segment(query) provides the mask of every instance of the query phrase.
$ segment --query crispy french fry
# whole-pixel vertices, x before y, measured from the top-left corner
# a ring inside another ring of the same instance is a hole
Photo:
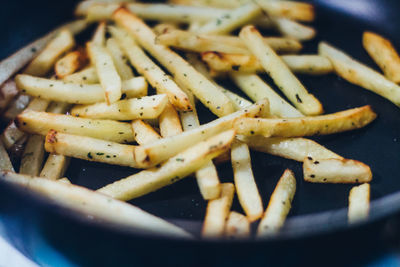
[[[250,223],[247,217],[241,214],[234,211],[231,211],[228,217],[225,227],[225,237],[229,239],[246,239],[250,238]]]
[[[0,141],[0,170],[3,171],[9,171],[14,172],[14,169],[9,156],[4,146],[2,141]]]
[[[99,120],[84,118],[80,118],[68,115],[55,114],[43,112],[28,111],[19,115],[17,119],[18,127],[22,130],[29,133],[36,134],[45,135],[52,129],[70,134],[79,135],[102,139],[120,143],[126,143],[135,141],[129,123],[126,123],[109,120]]]
[[[258,220],[263,214],[263,209],[261,197],[254,179],[254,176],[252,170],[250,154],[247,144],[239,142],[237,142],[232,145],[231,152],[231,160],[233,169],[235,185],[239,201],[249,220],[251,222]]]
[[[233,10],[227,12],[215,19],[210,21],[196,31],[199,33],[218,34],[227,34],[261,15],[262,15],[262,11],[259,5],[252,2],[250,2]]]
[[[106,46],[112,57],[117,70],[122,80],[128,80],[133,78],[134,76],[132,70],[128,64],[127,62],[127,58],[115,39],[111,38],[109,38],[106,42]]]
[[[319,44],[319,54],[328,57],[331,61],[337,74],[338,75],[349,82],[357,85],[376,93],[389,100],[398,106],[400,106],[400,87],[396,84],[392,82],[379,73],[365,65],[357,61],[341,51],[326,43],[323,42]]]
[[[186,177],[200,168],[208,162],[228,149],[234,138],[235,133],[232,129],[212,137],[195,145],[175,156],[169,159],[160,166],[151,169],[145,170],[121,180],[108,185],[98,190],[99,192],[121,200],[128,200],[142,196],[178,181]]]
[[[270,102],[270,110],[272,115],[280,117],[303,117],[304,115],[295,108],[288,103],[280,96],[265,82],[258,76],[254,74],[249,74],[231,73],[230,77],[239,88],[248,96],[254,101],[258,101],[264,98],[268,98]]]
[[[295,194],[296,188],[296,180],[292,171],[287,169],[282,176],[279,181],[270,199],[268,206],[260,223],[258,227],[257,238],[265,238],[274,234],[276,234],[283,225],[289,212],[291,208],[291,204]]]
[[[254,1],[270,16],[283,17],[290,19],[295,20],[310,22],[315,19],[315,15],[314,8],[312,4],[300,2],[292,1],[279,1],[259,0]]]
[[[93,67],[89,67],[81,71],[68,75],[63,79],[64,81],[69,83],[86,84],[94,84],[99,83],[99,80],[96,71],[97,70]]]
[[[78,105],[71,109],[71,114],[74,116],[98,119],[124,120],[145,119],[150,119],[157,118],[164,110],[168,102],[168,97],[164,93],[163,95],[145,96],[146,97],[128,99],[126,100],[121,100],[110,105],[108,105],[105,103],[100,103],[89,105]]]
[[[51,129],[46,136],[45,144],[45,148],[47,152],[86,160],[99,162],[116,165],[125,166],[136,168],[137,166],[134,159],[133,154],[135,146],[116,143],[90,137],[73,135],[57,132]]]
[[[17,95],[18,94],[18,90],[15,81],[12,79],[10,79],[0,86],[0,112],[3,112],[13,101]]]
[[[136,142],[140,145],[148,144],[158,140],[159,139],[161,139],[161,137],[150,125],[146,123],[141,120],[134,120],[131,124],[133,133],[135,138]]]
[[[105,38],[106,32],[106,23],[107,22],[103,21],[99,23],[92,37],[91,42],[98,45],[103,46],[105,45],[105,41],[106,37]],[[88,49],[89,54],[92,61],[93,61],[92,55],[90,49]],[[93,63],[95,62],[91,62]]]
[[[19,173],[29,175],[38,176],[42,167],[44,156],[44,148],[43,150],[44,142],[44,137],[40,135],[33,135],[28,138],[21,160],[21,163]]]
[[[20,91],[39,98],[43,98],[48,100],[59,101],[75,104],[91,104],[105,101],[104,100],[104,91],[100,84],[87,84],[67,83],[57,80],[53,80],[26,75],[17,75],[15,80]],[[132,79],[122,82],[122,93],[129,97],[139,97],[145,95],[147,92],[147,84],[143,77],[136,77]]]
[[[191,235],[182,229],[144,211],[132,205],[124,203],[82,187],[41,178],[22,175],[9,172],[4,172],[0,175],[2,180],[8,183],[20,186],[34,191],[42,196],[55,202],[59,205],[79,212],[84,216],[90,216],[115,225],[129,227],[133,230],[139,232],[144,232],[155,235],[167,236],[177,238],[191,238]]]
[[[47,159],[47,160],[42,169],[39,176],[45,178],[53,180],[57,180],[63,176],[68,166],[70,160],[71,159],[63,155],[54,154],[50,154]]]
[[[284,36],[286,37],[293,38],[300,41],[307,41],[312,39],[315,37],[316,33],[315,29],[309,26],[304,25],[292,20],[285,18],[277,18],[273,17],[272,19],[272,23],[277,30]]]
[[[183,132],[183,131],[180,119],[178,113],[173,106],[169,103],[168,103],[162,113],[160,114],[159,119],[159,123],[160,133],[163,138],[179,134]]]
[[[54,39],[50,42],[48,44],[39,54],[27,67],[23,72],[30,75],[39,76],[43,76],[47,74],[52,68],[56,62],[63,54],[71,49],[75,46],[75,42],[73,34],[68,30],[61,30]]]
[[[157,92],[167,94],[170,102],[179,110],[189,110],[192,108],[187,96],[178,86],[172,78],[168,75],[148,57],[140,47],[136,44],[134,40],[126,31],[113,27],[109,27],[109,30],[114,37],[118,40],[121,46],[129,58],[130,61],[137,71],[145,77],[153,87],[157,89]]]
[[[348,219],[349,223],[354,223],[367,218],[369,214],[370,204],[370,185],[367,183],[361,185],[353,187],[350,191],[349,198]]]
[[[257,151],[262,152],[289,159],[295,160],[301,162],[306,158],[310,158],[311,160],[324,159],[343,159],[342,157],[333,152],[312,140],[303,138],[266,138],[262,136],[243,136],[239,135],[237,138],[242,141],[248,144],[250,148]]]
[[[235,189],[233,183],[225,183],[221,185],[221,195],[219,198],[208,201],[207,209],[202,230],[202,238],[212,239],[216,238],[223,237],[227,218],[228,218],[230,211],[234,195]]]
[[[64,178],[59,179],[56,181],[67,184],[72,184],[68,178],[64,177]]]
[[[181,57],[166,46],[155,43],[156,36],[150,28],[145,23],[125,9],[120,9],[114,13],[113,17],[116,23],[126,28],[149,53],[151,54],[165,67],[187,88],[206,106],[215,114],[218,116],[223,116],[234,112],[234,108],[230,101],[223,93],[218,90],[214,84],[197,71]]]
[[[233,36],[212,35],[206,34],[199,34],[195,32],[185,31],[176,29],[164,28],[164,31],[157,36],[156,41],[161,44],[188,51],[199,52],[215,51],[221,53],[250,55],[250,52],[240,38]],[[302,44],[298,41],[287,38],[273,37],[267,37],[262,40],[270,45],[272,49],[279,53],[296,53],[302,49]]]
[[[317,160],[313,159],[305,158],[303,164],[304,180],[308,182],[319,183],[359,183],[370,182],[372,179],[372,174],[371,170],[369,166],[361,162],[355,160],[343,159],[319,159]]]
[[[315,115],[323,113],[323,109],[321,103],[311,94],[310,94],[297,78],[292,73],[287,66],[268,45],[263,42],[261,34],[258,31],[254,26],[246,26],[241,30],[240,35],[248,47],[260,61],[261,64],[277,85],[288,98],[303,114],[310,115]]]
[[[377,34],[370,32],[364,32],[363,37],[363,45],[366,50],[373,60],[374,60],[384,73],[387,78],[395,83],[400,83],[400,57],[393,45],[389,40]]]
[[[91,56],[95,66],[97,74],[99,78],[101,84],[104,90],[105,98],[106,101],[109,105],[116,102],[116,101],[120,100],[122,94],[121,92],[122,84],[121,79],[116,69],[112,58],[108,52],[105,48],[97,44],[93,43],[88,43],[88,50]]]
[[[77,50],[69,53],[57,61],[55,65],[55,72],[58,78],[62,79],[69,75],[74,73],[79,69],[83,67],[86,64],[87,58],[86,54],[82,51],[81,50]]]
[[[138,164],[143,167],[153,166],[175,155],[181,151],[189,147],[195,143],[202,141],[214,135],[232,128],[234,123],[238,118],[247,117],[251,117],[261,115],[268,110],[268,100],[263,100],[241,111],[239,111],[206,124],[201,125],[197,128],[184,132],[181,134],[162,139],[151,144],[140,146],[135,149],[135,158]]]
[[[65,24],[61,26],[42,37],[29,44],[18,51],[4,60],[0,62],[0,86],[13,75],[26,65],[30,61],[45,48],[45,47],[62,29],[66,29],[70,30],[73,34],[77,34],[82,31],[87,27],[88,23],[84,20],[78,20]]]
[[[248,118],[238,119],[235,123],[235,128],[238,132],[238,134],[251,135],[262,135],[266,137],[296,137],[318,135],[327,135],[361,128],[374,121],[377,115],[371,108],[370,106],[364,106],[359,108],[355,108],[331,114],[311,117],[272,119],[262,119]]]

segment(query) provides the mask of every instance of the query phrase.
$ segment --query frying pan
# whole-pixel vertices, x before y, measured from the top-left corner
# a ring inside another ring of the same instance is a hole
[[[257,182],[265,206],[280,176],[286,167],[292,169],[296,175],[298,186],[292,209],[286,224],[278,236],[264,241],[186,241],[152,237],[85,217],[60,207],[32,193],[0,182],[0,232],[15,246],[27,256],[45,266],[134,266],[155,265],[178,266],[239,266],[261,264],[288,266],[307,264],[330,265],[361,265],[379,256],[386,246],[382,239],[382,231],[387,228],[389,218],[394,218],[400,209],[400,109],[386,100],[370,92],[346,82],[332,74],[319,77],[298,76],[307,88],[322,102],[327,113],[370,104],[379,116],[375,122],[363,129],[347,133],[315,138],[319,142],[328,148],[345,157],[359,160],[371,166],[374,176],[371,186],[371,214],[367,221],[349,226],[346,217],[347,198],[351,185],[329,185],[305,183],[302,179],[301,164],[280,158],[259,153],[252,153],[252,162]],[[400,9],[396,0],[316,0],[311,2],[316,5],[318,17],[314,25],[318,31],[317,40],[305,44],[305,53],[316,53],[318,41],[325,40],[346,51],[356,58],[377,69],[361,46],[361,37],[364,30],[376,31],[392,40],[396,47],[400,47],[400,37],[396,34],[400,24],[398,13]],[[2,3],[0,17],[1,29],[0,58],[4,58],[19,48],[69,19],[76,1],[15,0]],[[199,193],[194,179],[188,178],[180,182],[131,202],[149,212],[162,217],[182,227],[195,234],[199,233],[206,206]],[[95,189],[132,173],[132,169],[94,163],[73,159],[66,175],[73,183]],[[222,181],[231,181],[233,177],[228,163],[218,167]],[[212,115],[204,108],[198,106],[203,122],[213,119]],[[241,211],[236,199],[232,208]],[[235,90],[232,84],[223,82],[225,86]]]

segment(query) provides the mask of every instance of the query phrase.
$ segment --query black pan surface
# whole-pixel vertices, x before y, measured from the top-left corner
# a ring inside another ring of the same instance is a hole
[[[277,263],[281,260],[287,265],[293,265],[299,257],[305,260],[303,243],[309,245],[309,250],[324,255],[323,245],[339,244],[344,256],[349,252],[345,248],[362,238],[363,244],[355,244],[353,250],[354,254],[368,251],[373,243],[377,244],[377,232],[384,219],[400,210],[400,181],[398,177],[400,170],[400,109],[387,100],[359,87],[351,85],[332,74],[319,77],[300,76],[301,82],[323,103],[326,114],[350,108],[370,104],[378,114],[378,119],[366,128],[348,133],[315,138],[318,142],[346,158],[357,159],[369,165],[373,171],[371,215],[369,221],[359,225],[348,227],[346,215],[347,199],[351,185],[326,185],[305,183],[302,178],[301,164],[291,161],[259,153],[252,153],[252,162],[257,182],[265,206],[280,176],[286,168],[292,169],[296,175],[298,188],[287,223],[279,236],[265,242],[208,242],[202,241],[186,242],[145,237],[95,221],[94,222],[46,202],[32,194],[0,184],[0,218],[4,226],[4,231],[10,240],[27,255],[44,264],[60,263],[63,258],[72,263],[105,265],[116,263],[140,266],[146,263],[162,263],[166,265],[195,264],[199,266],[246,263],[250,264],[267,260],[271,263]],[[397,33],[400,23],[397,13],[400,8],[395,0],[320,0],[311,2],[316,4],[318,17],[314,25],[318,31],[317,40],[305,44],[305,53],[316,53],[318,41],[325,40],[342,49],[361,61],[377,69],[362,47],[361,38],[363,30],[375,31],[391,39],[396,47],[400,47],[400,38]],[[0,58],[4,58],[20,47],[40,36],[71,17],[75,1],[32,1],[21,0],[4,3],[1,11],[0,22],[7,27],[1,27]],[[187,229],[195,234],[199,233],[207,204],[202,199],[194,179],[188,178],[180,182],[131,202],[149,212],[162,217]],[[73,183],[95,189],[113,181],[132,174],[132,169],[88,162],[73,159],[66,175]],[[223,181],[233,181],[229,163],[219,166],[220,176]],[[204,122],[214,118],[204,107],[197,106]],[[282,249],[287,250],[293,257],[280,257]],[[235,90],[232,84],[222,81],[223,85]],[[235,199],[234,210],[242,211]],[[213,262],[211,256],[221,259]],[[299,249],[297,253],[292,252],[294,247]]]

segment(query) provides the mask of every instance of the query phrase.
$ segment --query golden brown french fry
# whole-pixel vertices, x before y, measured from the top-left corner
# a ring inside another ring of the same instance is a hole
[[[300,2],[292,1],[279,1],[259,0],[254,1],[270,16],[283,17],[290,19],[295,20],[310,22],[315,19],[315,15],[314,8],[312,4]]]
[[[389,100],[398,106],[400,106],[400,87],[386,78],[382,75],[374,70],[352,58],[343,52],[326,43],[323,42],[319,44],[319,54],[328,57],[331,61],[337,74],[337,75],[350,82],[376,93]]]
[[[250,223],[247,217],[237,212],[233,211],[232,210],[229,214],[225,227],[225,237],[229,239],[246,239],[250,238],[251,231],[250,227]]]
[[[134,159],[133,154],[135,146],[116,143],[90,137],[73,135],[62,133],[52,130],[50,130],[46,136],[45,144],[45,148],[47,152],[86,160],[99,162],[116,165],[125,166],[136,168],[137,166]]]
[[[106,42],[106,46],[112,57],[117,70],[122,80],[128,80],[133,78],[134,76],[131,67],[128,65],[127,60],[128,60],[120,47],[115,39],[111,38],[109,38]]]
[[[86,54],[82,51],[81,50],[77,50],[69,53],[57,61],[55,65],[55,72],[58,78],[62,79],[69,75],[74,73],[79,69],[83,67],[86,64],[87,58]]]
[[[133,98],[119,101],[109,105],[105,103],[100,103],[89,105],[78,105],[71,109],[71,114],[74,116],[98,119],[124,120],[145,119],[150,119],[157,118],[164,110],[168,102],[168,98],[166,94],[159,95],[147,96],[139,98]]]
[[[18,116],[17,120],[18,126],[23,131],[34,134],[46,135],[51,129],[61,132],[77,135],[85,136],[107,140],[114,142],[123,143],[134,142],[134,137],[130,125],[126,123],[109,120],[99,120],[84,118],[80,118],[68,115],[55,114],[43,112],[27,111]]]
[[[99,192],[121,200],[128,200],[142,196],[178,181],[181,179],[186,177],[200,168],[208,162],[228,149],[234,138],[235,133],[232,129],[212,137],[204,141],[200,142],[166,161],[158,167],[142,171],[138,173],[108,185],[98,190]]]
[[[126,31],[113,27],[108,27],[111,33],[117,40],[129,58],[131,63],[139,73],[145,77],[153,87],[157,89],[157,92],[167,94],[170,102],[179,110],[189,110],[192,108],[186,94],[178,86],[172,78],[168,75],[146,55],[142,49],[137,45],[132,37]]]
[[[214,84],[197,71],[181,57],[166,46],[155,43],[156,36],[152,30],[141,20],[129,12],[125,9],[120,9],[113,14],[113,19],[120,25],[127,29],[147,51],[151,54],[165,67],[187,88],[205,105],[215,114],[218,116],[223,116],[234,112],[234,108],[230,101],[223,93],[218,90]]]
[[[62,177],[63,177],[64,174],[68,166],[70,159],[70,158],[63,155],[53,154],[49,154],[49,155],[41,171],[39,176],[47,179],[56,180]]]
[[[58,80],[54,80],[25,75],[17,75],[15,80],[20,91],[39,98],[50,100],[75,104],[91,104],[105,101],[104,100],[104,91],[101,85],[97,84],[88,84],[68,83]],[[147,92],[147,84],[143,77],[135,77],[134,79],[128,80],[122,82],[122,93],[130,98],[144,96]]]
[[[105,98],[106,101],[109,105],[116,102],[116,101],[120,100],[122,93],[121,94],[122,84],[121,79],[116,69],[112,58],[108,52],[105,47],[94,43],[88,43],[88,50],[92,60],[96,68],[97,75],[104,90]]]
[[[384,73],[387,78],[395,83],[400,83],[400,57],[390,40],[387,39],[377,34],[370,32],[364,32],[363,37],[363,45],[366,50],[371,57],[381,69]]]
[[[151,144],[140,146],[135,149],[135,158],[138,164],[139,164],[143,167],[153,166],[175,155],[181,151],[189,147],[195,143],[202,141],[214,135],[232,128],[234,123],[238,118],[259,116],[263,117],[263,113],[268,112],[268,100],[263,100],[245,109],[223,117],[206,124],[201,125],[197,128],[184,132],[181,134],[162,139]]]
[[[234,177],[234,181],[239,201],[249,220],[251,222],[258,220],[263,214],[263,209],[261,197],[254,179],[251,163],[250,153],[247,144],[239,142],[234,142],[231,148],[231,160],[233,169]]]
[[[4,146],[2,141],[0,141],[0,170],[3,171],[9,171],[14,172],[14,169],[9,156]]]
[[[0,112],[3,112],[13,101],[17,95],[18,94],[18,90],[15,81],[12,79],[10,79],[3,83],[0,87]]]
[[[131,124],[133,133],[136,141],[139,145],[143,145],[151,143],[158,140],[159,139],[161,139],[161,137],[150,125],[146,123],[141,120],[134,120]]]
[[[191,238],[191,235],[182,229],[129,204],[124,203],[101,194],[99,194],[83,187],[37,177],[26,176],[9,172],[4,172],[0,174],[0,179],[8,183],[31,190],[52,201],[63,207],[76,211],[86,217],[92,217],[112,224],[118,226],[124,226],[140,233],[144,232],[155,235],[167,236],[177,238]]]
[[[183,131],[180,119],[178,113],[173,106],[169,103],[168,103],[159,117],[159,123],[160,133],[162,137],[167,137],[179,134],[183,132]]]
[[[349,223],[354,223],[367,218],[369,214],[370,204],[370,185],[367,183],[361,185],[353,187],[350,191],[349,198],[348,219]]]
[[[265,119],[248,118],[238,119],[235,123],[235,128],[238,132],[238,134],[251,135],[262,135],[266,137],[296,137],[318,135],[324,135],[342,132],[361,128],[372,122],[377,116],[370,106],[364,106],[359,108],[355,108],[331,114],[311,117],[290,118],[274,119]]]
[[[71,49],[75,46],[75,42],[74,37],[71,31],[65,29],[60,31],[54,39],[50,42],[47,45],[31,63],[27,67],[24,71],[25,75],[26,74],[37,76],[43,76],[47,74],[52,68],[56,62],[63,54]]]
[[[268,98],[270,102],[270,111],[272,115],[285,118],[286,117],[303,117],[304,115],[291,105],[274,91],[272,88],[257,75],[251,74],[231,73],[230,76],[236,85],[250,98],[254,101],[258,101],[264,98]]]
[[[96,71],[97,70],[93,67],[89,67],[85,69],[75,73],[68,75],[63,79],[64,81],[69,83],[86,84],[94,84],[99,83],[99,80]]]
[[[258,16],[262,15],[262,11],[259,5],[252,2],[250,2],[233,10],[228,11],[217,18],[208,22],[197,30],[198,33],[217,34],[227,34],[252,20],[256,19]]]
[[[274,234],[276,234],[283,225],[289,212],[291,208],[291,204],[295,194],[296,188],[296,180],[292,171],[287,169],[282,176],[279,181],[270,199],[268,206],[260,223],[258,227],[257,238],[265,238]]]
[[[297,78],[292,73],[287,66],[269,46],[263,42],[262,36],[254,26],[246,26],[240,31],[240,36],[248,47],[259,60],[261,64],[277,85],[288,98],[303,114],[310,115],[315,115],[323,113],[323,109],[321,103],[311,94],[310,94]]]
[[[44,148],[43,150],[44,142],[44,137],[40,135],[31,135],[28,139],[21,160],[20,168],[18,173],[25,174],[34,176],[38,176],[42,167],[44,156]]]
[[[326,159],[343,159],[342,157],[333,152],[321,145],[312,140],[303,138],[268,138],[261,136],[241,136],[241,135],[236,138],[248,144],[250,148],[257,151],[262,152],[289,159],[295,160],[301,162],[306,158],[310,158],[311,160]]]
[[[213,51],[222,53],[250,55],[250,52],[241,39],[235,36],[212,35],[206,34],[199,34],[195,32],[185,31],[177,29],[172,29],[163,27],[163,32],[158,35],[156,41],[161,44],[184,50],[196,52],[202,52]],[[302,49],[302,44],[298,41],[287,38],[275,37],[267,37],[263,40],[270,45],[272,49],[279,53],[296,53]]]
[[[233,183],[225,183],[221,185],[221,195],[219,198],[208,201],[207,209],[202,230],[202,238],[212,239],[216,238],[223,237],[227,218],[228,218],[230,211],[235,191]]]
[[[369,166],[361,162],[355,160],[343,159],[317,159],[305,158],[303,164],[304,180],[308,182],[319,183],[359,183],[370,182],[372,179],[372,174],[371,170]]]

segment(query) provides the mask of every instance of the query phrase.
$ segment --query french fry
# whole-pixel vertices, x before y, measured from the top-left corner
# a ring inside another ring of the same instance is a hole
[[[56,62],[64,53],[69,51],[75,46],[75,42],[73,34],[68,30],[61,30],[54,39],[47,44],[47,45],[31,63],[27,67],[24,71],[25,75],[26,74],[37,76],[43,76],[47,74],[52,68]]]
[[[370,204],[370,185],[367,183],[361,185],[353,187],[350,191],[349,197],[348,218],[349,223],[353,223],[358,222],[367,218],[369,214]]]
[[[191,238],[191,235],[182,229],[148,213],[132,205],[124,203],[82,187],[41,178],[22,175],[4,171],[1,175],[1,180],[14,185],[29,189],[54,202],[61,206],[78,212],[84,216],[93,217],[115,225],[128,227],[137,232],[144,232],[155,235],[167,236],[177,238]]]
[[[267,44],[264,43],[261,35],[254,26],[246,26],[241,30],[240,35],[248,47],[259,60],[261,64],[277,85],[288,98],[303,114],[310,115],[317,115],[323,113],[323,109],[321,103],[311,94],[307,90],[293,74],[286,65]]]
[[[248,118],[238,119],[235,123],[235,128],[239,134],[250,135],[262,135],[266,137],[296,137],[318,135],[325,135],[343,132],[361,128],[372,122],[377,116],[370,106],[364,106],[359,108],[355,108],[331,114],[311,117],[290,118],[274,119],[262,119]]]
[[[227,9],[218,9],[210,7],[195,7],[179,5],[159,4],[130,3],[123,6],[128,9],[128,10],[141,18],[145,20],[153,20],[166,22],[183,23],[192,23],[193,21],[206,22],[220,16],[228,11]],[[97,4],[91,6],[88,10],[86,18],[89,22],[110,19],[116,10],[122,6],[119,4]]]
[[[263,209],[261,197],[254,179],[251,163],[250,153],[247,144],[239,142],[235,142],[237,143],[233,143],[231,150],[231,160],[233,169],[234,177],[234,181],[239,201],[249,220],[251,222],[258,220],[263,214]]]
[[[142,196],[183,179],[203,166],[208,162],[228,149],[234,138],[235,133],[232,129],[212,137],[204,141],[200,142],[166,161],[161,166],[146,170],[140,172],[131,176],[108,185],[98,190],[99,192],[120,200],[128,200]]]
[[[188,148],[195,143],[202,141],[214,135],[232,128],[236,120],[243,117],[251,117],[261,115],[268,111],[268,100],[263,100],[245,109],[223,117],[206,124],[204,124],[192,130],[186,131],[181,134],[162,139],[151,144],[140,146],[135,149],[135,158],[138,164],[143,167],[155,166],[157,164],[175,155],[181,151]]]
[[[68,115],[55,114],[43,112],[27,111],[18,116],[17,121],[18,127],[23,131],[34,134],[46,135],[51,129],[70,134],[86,136],[121,143],[127,143],[135,141],[129,123],[126,123],[109,120],[97,120],[85,118],[80,118]]]
[[[68,178],[64,177],[64,178],[59,179],[56,181],[67,184],[72,184]]]
[[[86,84],[95,84],[99,83],[99,80],[96,71],[97,70],[93,67],[89,67],[85,69],[75,73],[68,75],[63,79],[64,81],[69,83]]]
[[[150,125],[146,123],[141,120],[134,120],[131,124],[132,127],[132,131],[135,137],[136,142],[140,145],[143,145],[151,143],[158,140],[159,139],[161,139],[161,137]]]
[[[305,158],[303,164],[304,180],[308,182],[317,183],[359,183],[370,182],[372,179],[372,173],[370,167],[363,163],[355,160],[343,159],[320,159],[316,160],[307,158]]]
[[[87,27],[88,23],[84,20],[77,20],[63,25],[54,30],[24,47],[12,55],[5,59],[0,62],[0,86],[13,75],[17,72],[33,59],[36,55],[40,53],[45,47],[62,29],[66,29],[70,30],[73,34],[77,34],[82,31]]]
[[[389,100],[398,106],[400,106],[400,87],[396,84],[390,81],[382,75],[365,65],[357,61],[341,51],[326,43],[323,42],[319,44],[319,54],[328,57],[331,61],[337,74],[337,75],[350,82],[376,93]]]
[[[5,129],[2,134],[1,137],[1,139],[3,143],[7,150],[14,146],[17,143],[25,137],[26,137],[26,134],[18,128],[15,122],[11,122]]]
[[[48,100],[39,98],[34,98],[29,104],[25,110],[22,112],[25,112],[29,110],[36,111],[45,111],[48,107],[50,103]]]
[[[14,172],[14,168],[12,164],[9,156],[4,146],[2,141],[0,141],[0,170],[3,171],[9,171]]]
[[[13,101],[17,95],[18,94],[18,90],[16,86],[15,81],[12,79],[5,81],[0,87],[0,112],[3,112]]]
[[[133,78],[134,76],[132,70],[128,64],[127,63],[127,59],[120,47],[115,39],[111,38],[109,38],[106,42],[106,46],[112,57],[117,70],[122,80],[128,80]]]
[[[167,103],[167,104],[162,112],[159,117],[159,123],[160,133],[163,138],[179,134],[183,132],[183,131],[180,119],[178,113],[173,106],[169,103]]]
[[[58,78],[62,79],[69,75],[74,73],[85,65],[87,60],[87,57],[83,51],[79,50],[77,50],[69,53],[57,61],[55,65],[55,72]]]
[[[292,20],[290,20],[286,18],[272,18],[272,23],[274,26],[283,36],[301,41],[307,41],[313,39],[316,35],[316,33],[315,29],[309,26],[304,25]]]
[[[39,176],[47,179],[56,180],[62,177],[63,177],[64,174],[68,166],[70,160],[71,159],[63,155],[51,154],[50,154],[47,159],[41,171]]]
[[[280,96],[265,82],[258,76],[254,74],[249,74],[231,73],[230,76],[233,81],[246,95],[254,101],[259,101],[260,99],[267,98],[270,100],[270,111],[272,115],[285,118],[286,117],[303,117],[304,115],[295,108],[288,103]]]
[[[266,138],[262,136],[241,136],[241,135],[236,138],[246,143],[252,149],[257,151],[262,152],[281,157],[302,162],[306,158],[310,158],[311,160],[328,159],[343,159],[342,157],[333,152],[321,145],[312,140],[303,138]]]
[[[216,168],[212,161],[209,161],[205,166],[195,172],[197,182],[200,192],[205,200],[215,199],[220,196],[221,190],[221,186]],[[191,101],[193,107],[194,107],[192,111],[184,112],[180,112],[180,117],[184,131],[188,131],[192,129],[196,128],[200,126],[199,118],[198,118],[196,109],[195,108],[194,99],[193,95],[189,94]]]
[[[312,4],[300,2],[290,1],[279,1],[259,0],[254,1],[266,12],[269,16],[284,17],[288,19],[310,22],[315,19],[315,15],[314,8]]]
[[[224,234],[226,238],[231,239],[246,239],[250,238],[250,223],[247,217],[237,212],[233,211],[232,210],[229,214],[225,227],[225,232]]]
[[[28,139],[21,160],[20,168],[18,173],[30,175],[38,176],[42,167],[44,156],[44,148],[43,150],[44,142],[44,137],[40,135],[31,135]]]
[[[31,100],[29,96],[21,94],[20,94],[12,101],[7,109],[2,115],[2,120],[7,122],[10,121],[14,120],[16,116],[22,112],[28,105],[30,101]]]
[[[175,23],[160,23],[153,27],[154,34],[155,33],[157,35],[163,34],[168,32],[170,31],[177,30],[179,25],[178,25]]]
[[[282,176],[279,181],[274,191],[271,196],[268,206],[260,223],[258,227],[257,238],[265,238],[274,234],[276,234],[283,225],[289,212],[291,208],[291,204],[295,194],[296,188],[296,180],[292,171],[287,169]]]
[[[145,119],[150,119],[157,118],[164,110],[168,102],[168,97],[164,94],[162,95],[146,96],[144,97],[121,100],[110,105],[108,105],[105,103],[100,103],[89,105],[78,105],[71,109],[71,114],[74,116],[98,119],[124,120]]]
[[[116,165],[125,166],[136,168],[137,166],[134,159],[133,154],[135,146],[116,143],[90,137],[73,135],[62,133],[52,130],[50,130],[46,136],[45,144],[45,148],[47,152],[81,159],[91,161],[99,162]]]
[[[167,94],[170,102],[179,110],[189,110],[192,108],[186,94],[178,86],[172,78],[168,75],[146,55],[142,49],[136,44],[134,40],[126,31],[113,27],[109,27],[109,30],[114,37],[119,41],[119,43],[127,55],[131,63],[139,73],[145,77],[153,87],[157,89],[157,92]]]
[[[370,32],[364,32],[363,37],[363,45],[366,50],[371,57],[381,69],[384,73],[387,78],[395,83],[400,83],[400,57],[393,45],[389,40],[377,34]]]
[[[114,13],[113,18],[116,22],[118,24],[126,28],[149,53],[151,54],[165,67],[187,88],[206,106],[215,114],[218,116],[223,116],[234,112],[234,108],[229,99],[221,92],[216,88],[214,84],[207,79],[184,60],[184,59],[164,45],[160,45],[155,43],[156,36],[146,24],[134,15],[130,13],[125,9],[120,9]]]
[[[228,11],[217,18],[208,22],[197,30],[198,33],[217,34],[227,34],[261,15],[262,11],[260,7],[256,3],[250,2],[233,10]]]
[[[208,239],[213,239],[223,237],[227,219],[229,215],[235,191],[233,183],[225,183],[221,185],[221,195],[219,198],[208,201],[207,209],[202,230],[202,237]]]
[[[26,75],[17,75],[15,79],[18,89],[22,92],[40,98],[56,101],[60,101],[75,104],[91,104],[105,101],[104,100],[104,91],[101,85],[97,84],[86,84],[68,83],[58,80],[53,80]],[[143,77],[136,77],[132,79],[122,82],[122,93],[130,98],[144,96],[147,92],[147,84]]]
[[[103,47],[97,44],[93,43],[88,43],[88,50],[91,56],[95,66],[97,74],[104,91],[106,103],[109,105],[116,102],[120,99],[122,94],[121,91],[122,84],[120,76],[119,76],[112,59],[110,55],[107,50]]]
[[[79,2],[80,3],[76,6],[75,13],[73,13],[77,16],[83,16],[87,15],[89,8],[94,5],[105,4],[116,4],[130,2],[134,2],[134,0],[86,0]]]
[[[106,32],[106,23],[107,22],[103,21],[99,23],[92,37],[91,42],[98,45],[103,46],[105,45],[105,41],[106,37],[105,38]],[[92,55],[90,49],[88,49],[89,54],[92,61],[93,61]],[[91,62],[93,63],[95,62]]]
[[[63,102],[51,102],[48,107],[47,110],[47,112],[51,113],[64,114],[71,108],[71,105],[67,103]]]
[[[161,44],[188,51],[199,52],[215,51],[216,52],[231,54],[239,54],[250,55],[250,52],[240,38],[233,36],[212,35],[206,34],[199,34],[195,32],[185,31],[177,29],[164,28],[164,31],[157,36],[156,41]],[[302,44],[298,41],[287,38],[275,37],[266,37],[262,40],[267,43],[278,53],[296,53],[302,49]]]

